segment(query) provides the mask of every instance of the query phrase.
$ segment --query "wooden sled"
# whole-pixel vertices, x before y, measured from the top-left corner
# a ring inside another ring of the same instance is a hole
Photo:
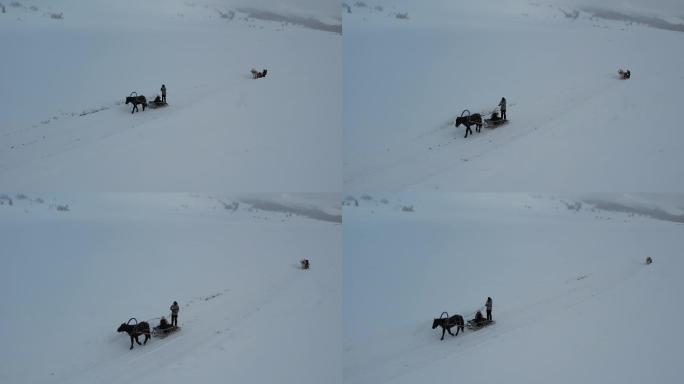
[[[168,106],[168,103],[167,103],[163,101],[156,101],[152,100],[154,101],[149,101],[147,105],[148,108],[154,109],[163,107]]]
[[[180,327],[176,326],[171,326],[164,328],[159,327],[161,326],[155,326],[152,331],[152,335],[159,338],[164,338],[168,336],[169,334],[174,333],[180,330]]]
[[[484,319],[478,322],[475,321],[475,319],[471,319],[473,320],[468,320],[466,326],[469,330],[476,331],[488,326],[489,326],[496,323],[492,320],[488,320]]]
[[[496,112],[492,112],[490,115],[489,119],[484,119],[484,124],[486,128],[491,128],[491,129],[504,125],[508,123],[508,120],[506,120],[499,116],[500,115]]]

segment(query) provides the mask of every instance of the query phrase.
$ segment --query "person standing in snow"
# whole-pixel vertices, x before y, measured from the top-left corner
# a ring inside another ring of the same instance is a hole
[[[166,103],[166,88],[164,84],[162,84],[161,88],[162,102]]]
[[[502,98],[499,104],[498,105],[500,108],[501,112],[501,116],[503,120],[505,120],[507,119],[506,114],[506,106],[507,102],[504,96]]]
[[[179,306],[177,302],[175,300],[170,308],[170,309],[172,313],[171,322],[172,320],[172,325],[177,327],[177,319],[179,310]]]
[[[485,306],[486,306],[487,320],[491,321],[492,319],[492,298],[490,297],[488,297]]]

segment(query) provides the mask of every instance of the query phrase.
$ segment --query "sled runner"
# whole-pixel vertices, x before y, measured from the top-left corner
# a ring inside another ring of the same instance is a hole
[[[150,108],[154,109],[162,107],[168,106],[167,102],[161,101],[162,100],[158,100],[154,99],[156,100],[149,101],[147,105]]]
[[[485,127],[490,128],[495,128],[499,126],[504,125],[508,123],[508,120],[501,118],[497,112],[492,112],[489,119],[485,119],[484,121],[485,123]]]
[[[153,328],[152,335],[159,338],[164,338],[170,334],[180,330],[180,327],[176,326],[172,326],[170,325],[167,327],[162,328],[161,326],[157,326]]]
[[[492,320],[489,320],[483,319],[479,321],[472,319],[473,320],[468,320],[466,326],[469,330],[476,331],[483,328],[493,324],[496,323]]]

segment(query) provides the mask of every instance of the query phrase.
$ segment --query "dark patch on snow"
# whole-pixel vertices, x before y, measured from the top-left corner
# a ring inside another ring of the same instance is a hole
[[[0,205],[4,205],[6,201],[8,205],[11,206],[13,205],[13,201],[11,197],[10,197],[6,194],[2,194],[4,195],[0,195]]]
[[[83,111],[77,115],[81,116],[84,116],[102,111],[107,110],[110,108],[106,106],[101,106],[99,107],[91,108]]]
[[[597,209],[608,211],[635,214],[644,216],[659,220],[667,221],[684,224],[684,215],[672,214],[656,207],[636,206],[632,206],[616,202],[594,199],[589,199],[584,201],[592,205]]]
[[[342,34],[342,24],[327,24],[319,20],[312,17],[307,17],[292,15],[281,14],[274,12],[252,8],[238,8],[237,10],[248,15],[248,17],[260,20],[282,22],[286,22],[312,29]]]
[[[342,216],[327,213],[318,208],[314,207],[290,206],[279,203],[264,200],[247,198],[248,199],[242,199],[244,203],[250,204],[255,209],[266,211],[279,212],[293,214],[306,217],[313,219],[318,220],[336,223],[342,223]]]
[[[235,15],[235,11],[231,10],[224,12],[218,9],[215,9],[215,10],[220,16],[222,18],[229,20],[229,21],[234,19]]]
[[[345,206],[352,206],[352,205],[357,207],[359,206],[359,202],[358,201],[355,197],[351,196],[348,196],[343,200],[342,205]]]
[[[230,204],[223,202],[225,201],[217,200],[223,205],[224,209],[232,211],[232,212],[236,212],[239,207],[239,202],[231,202]]]
[[[199,298],[206,302],[207,301],[211,300],[222,295],[223,293],[221,292],[217,292],[219,293],[215,293],[204,297]]]
[[[401,212],[414,212],[414,209],[412,205],[410,206],[402,206],[401,210],[403,211]]]
[[[566,207],[567,209],[572,211],[579,212],[582,208],[582,203],[578,201],[576,202],[571,202],[561,201]]]
[[[684,32],[684,24],[673,24],[654,16],[636,15],[631,15],[615,11],[589,7],[582,10],[592,14],[595,17],[611,20],[639,23],[656,28],[673,31]]]

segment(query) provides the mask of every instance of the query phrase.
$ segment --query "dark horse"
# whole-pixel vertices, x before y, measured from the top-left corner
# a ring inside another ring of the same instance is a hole
[[[455,316],[434,319],[432,329],[434,329],[438,326],[442,327],[442,336],[440,340],[443,340],[446,331],[452,336],[457,336],[459,331],[464,331],[464,318],[460,315],[453,315]],[[449,330],[456,325],[457,331],[455,335]],[[447,312],[445,312],[441,315],[443,315]]]
[[[147,101],[144,95],[142,95],[138,96],[137,93],[133,92],[132,92],[130,96],[126,97],[126,101],[125,104],[133,103],[133,108],[131,113],[138,111],[138,104],[142,104],[143,110],[144,112],[147,105]],[[135,97],[133,94],[135,93]]]
[[[478,113],[476,113],[471,115],[458,117],[456,118],[455,127],[459,127],[462,123],[466,128],[466,133],[464,137],[467,139],[468,133],[472,134],[471,125],[476,125],[476,132],[480,132],[483,122],[481,115]]]
[[[133,349],[133,345],[134,340],[139,345],[144,345],[150,338],[151,333],[149,324],[147,322],[143,322],[137,323],[136,319],[136,324],[132,324],[122,323],[116,332],[125,332],[129,335],[131,340],[131,344],[130,349]],[[144,342],[141,344],[138,339],[139,335],[145,335]]]

